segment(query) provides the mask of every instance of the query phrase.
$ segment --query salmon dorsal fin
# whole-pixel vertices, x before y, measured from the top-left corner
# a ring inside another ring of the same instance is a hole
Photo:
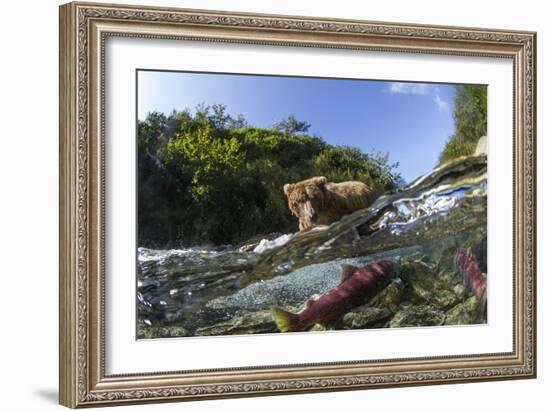
[[[342,264],[341,267],[341,283],[345,281],[349,278],[350,278],[353,273],[357,270],[358,270],[358,267],[352,265],[346,264]]]

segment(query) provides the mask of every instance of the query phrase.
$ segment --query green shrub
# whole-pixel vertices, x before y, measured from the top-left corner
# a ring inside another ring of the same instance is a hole
[[[478,85],[461,85],[456,87],[454,115],[455,123],[455,132],[449,139],[440,155],[439,162],[444,163],[460,156],[469,155],[473,154],[477,145],[478,140],[483,136],[487,135],[487,87]]]
[[[356,148],[332,146],[318,137],[305,134],[308,124],[293,118],[277,128],[258,128],[249,126],[241,116],[234,118],[228,115],[222,105],[207,106],[201,105],[192,116],[189,110],[172,113],[168,116],[152,112],[138,126],[138,245],[159,248],[187,246],[198,244],[236,244],[257,235],[297,231],[297,221],[289,212],[283,190],[284,184],[301,180],[317,175],[324,175],[332,181],[359,180],[371,186],[385,190],[393,188],[400,176],[394,172],[398,164],[388,164],[388,157],[376,153],[366,154]]]

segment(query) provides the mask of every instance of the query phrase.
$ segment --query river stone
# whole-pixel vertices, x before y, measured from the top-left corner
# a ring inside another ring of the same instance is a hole
[[[139,325],[137,331],[138,339],[151,339],[158,338],[181,337],[187,337],[193,335],[186,328],[179,326],[149,326]]]
[[[437,289],[433,292],[431,300],[429,300],[431,304],[444,309],[448,308],[456,304],[459,300],[458,296],[451,290],[443,289]]]
[[[369,306],[379,308],[387,309],[392,312],[396,312],[404,297],[405,290],[396,283],[392,282],[374,297],[372,299],[369,303]]]
[[[430,304],[443,309],[447,309],[456,304],[459,300],[460,296],[455,293],[455,286],[463,281],[455,272],[444,271],[438,272],[438,266],[422,261],[413,261],[402,264],[401,278],[413,289],[414,293]]]
[[[391,310],[374,307],[362,307],[347,314],[343,317],[343,324],[344,328],[351,329],[380,328],[392,315]]]
[[[485,323],[485,321],[481,320],[480,321],[478,309],[479,305],[479,301],[476,296],[472,296],[462,303],[458,304],[446,312],[445,325],[457,325],[474,324]]]
[[[403,306],[395,315],[389,323],[389,328],[406,327],[429,326],[435,326],[442,325],[445,320],[445,314],[435,307],[428,305],[412,305],[410,306]]]
[[[324,331],[332,329],[321,324],[316,324],[307,331]]]
[[[247,334],[268,333],[275,333],[279,331],[272,317],[270,310],[261,310],[263,311],[251,312],[239,312],[230,320],[206,327],[203,327],[196,330],[195,335],[200,336],[229,335]]]

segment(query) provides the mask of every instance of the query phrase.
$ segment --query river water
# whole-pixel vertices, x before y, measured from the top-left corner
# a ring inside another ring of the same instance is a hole
[[[487,209],[487,172],[486,155],[460,159],[436,169],[416,180],[396,193],[379,198],[371,207],[356,212],[327,227],[320,227],[308,232],[283,234],[240,249],[229,245],[215,248],[194,247],[176,250],[138,249],[137,288],[138,336],[145,338],[147,327],[175,327],[185,330],[182,335],[194,335],[196,330],[231,320],[236,314],[260,312],[274,306],[299,307],[313,295],[321,295],[337,285],[340,276],[339,265],[343,263],[362,265],[381,257],[410,258],[421,263],[431,264],[441,278],[443,271],[458,275],[450,265],[441,266],[445,253],[460,247],[475,248],[481,265],[486,265]],[[452,286],[456,288],[461,278],[453,277]],[[439,296],[433,296],[429,303],[433,305]],[[413,284],[414,291],[420,295],[417,285]]]

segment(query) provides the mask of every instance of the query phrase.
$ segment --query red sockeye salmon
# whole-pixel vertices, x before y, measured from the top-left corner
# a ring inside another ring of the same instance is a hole
[[[343,316],[354,308],[363,304],[383,289],[388,283],[391,278],[390,274],[397,269],[397,263],[388,259],[382,259],[371,263],[361,268],[345,264],[341,266],[341,282],[334,288],[316,300],[309,300],[304,310],[297,314],[291,313],[276,307],[272,308],[272,314],[280,332],[304,331],[316,324],[321,324],[329,327],[339,322]]]
[[[478,316],[481,317],[486,313],[487,291],[487,281],[480,268],[477,260],[474,254],[470,248],[467,249],[459,248],[454,252],[454,258],[455,264],[463,276],[464,284],[466,291],[471,292],[476,295],[479,301],[478,310]]]

